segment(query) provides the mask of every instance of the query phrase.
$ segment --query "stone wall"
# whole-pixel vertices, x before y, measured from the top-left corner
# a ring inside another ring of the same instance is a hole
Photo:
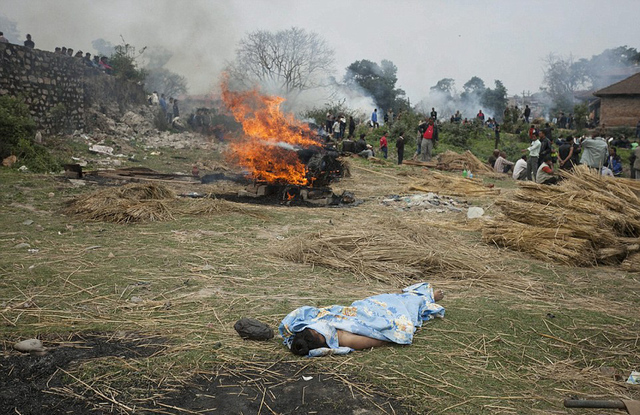
[[[121,80],[84,65],[81,59],[11,44],[0,43],[0,95],[8,95],[23,98],[27,104],[38,128],[46,132],[82,130],[85,126],[89,113],[88,109],[93,106],[99,108],[104,105],[115,103],[121,112],[132,105],[144,103],[145,95],[142,86]]]
[[[607,96],[601,98],[600,121],[600,125],[604,124],[608,127],[616,127],[620,126],[635,127],[640,118],[640,96]]]

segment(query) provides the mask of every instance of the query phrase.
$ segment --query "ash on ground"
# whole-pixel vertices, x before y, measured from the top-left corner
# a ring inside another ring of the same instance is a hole
[[[451,197],[439,195],[431,192],[426,194],[423,193],[403,196],[397,195],[391,195],[382,200],[381,204],[403,211],[419,211],[439,213],[454,212],[463,212],[467,210],[469,206],[467,201],[455,199]]]

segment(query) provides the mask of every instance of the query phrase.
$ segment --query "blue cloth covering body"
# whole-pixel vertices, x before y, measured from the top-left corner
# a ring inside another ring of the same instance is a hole
[[[356,301],[349,306],[334,305],[329,307],[318,308],[309,306],[303,306],[293,311],[283,319],[279,327],[285,345],[290,348],[293,335],[307,328],[315,330],[325,337],[327,345],[330,349],[335,349],[332,354],[341,354],[352,350],[348,348],[339,348],[337,329],[376,339],[401,344],[411,344],[416,328],[421,326],[423,322],[436,317],[444,317],[444,308],[434,302],[432,286],[427,283],[419,283],[404,289],[402,293],[396,294],[383,294]],[[311,350],[309,356],[328,354]]]

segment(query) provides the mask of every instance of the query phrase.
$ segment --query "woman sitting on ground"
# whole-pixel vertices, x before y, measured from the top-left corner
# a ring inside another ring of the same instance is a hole
[[[285,317],[279,327],[280,333],[284,339],[284,344],[296,355],[315,357],[330,354],[345,354],[351,351],[392,344],[411,344],[414,332],[424,322],[436,317],[444,317],[444,308],[435,303],[445,296],[441,290],[434,291],[429,283],[419,283],[406,288],[399,294],[383,294],[356,301],[347,307],[337,305],[321,308],[306,306],[298,308]]]

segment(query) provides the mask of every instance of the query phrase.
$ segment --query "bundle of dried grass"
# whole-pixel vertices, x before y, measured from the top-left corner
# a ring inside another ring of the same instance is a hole
[[[625,270],[631,272],[640,272],[640,252],[637,252],[631,255],[630,255],[622,262],[621,267]]]
[[[480,173],[485,172],[491,172],[493,171],[491,167],[480,160],[468,150],[461,154],[456,153],[452,151],[448,150],[438,156],[438,169],[451,171],[454,170],[458,171],[469,170]]]
[[[598,263],[618,263],[630,254],[640,249],[640,210],[639,185],[630,181],[603,177],[585,167],[579,167],[573,172],[561,172],[565,179],[559,186],[548,186],[527,182],[522,183],[512,199],[496,201],[496,205],[500,206],[504,216],[489,223],[483,230],[483,239],[487,242],[529,253],[540,259],[548,258],[571,265],[592,265]]]
[[[81,196],[71,201],[66,209],[66,213],[78,216],[83,219],[119,223],[131,223],[169,220],[173,218],[169,204],[176,197],[174,192],[165,186],[156,184],[128,184],[118,188],[109,188],[97,191],[90,194]]]
[[[425,192],[430,192],[455,196],[487,196],[500,194],[500,189],[484,185],[480,179],[470,179],[455,175],[448,175],[433,171],[425,171],[423,175],[427,176],[424,183],[414,185],[409,188],[410,192],[414,190]]]

